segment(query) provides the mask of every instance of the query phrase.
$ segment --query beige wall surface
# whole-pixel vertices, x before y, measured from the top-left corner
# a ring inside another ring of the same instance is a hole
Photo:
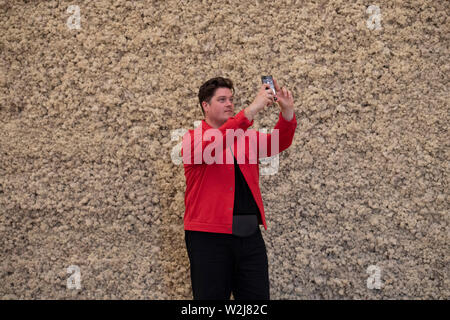
[[[449,73],[449,1],[399,1],[292,1],[186,1],[128,1],[120,0],[22,1],[0,0],[0,299],[190,299],[192,295],[183,227],[185,181],[183,168],[175,154],[181,143],[180,132],[194,127],[194,122],[203,119],[197,97],[199,86],[210,77],[221,76],[232,78],[236,87],[236,112],[252,102],[260,85],[260,75],[271,74],[293,92],[298,127],[291,147],[279,155],[277,168],[259,176],[269,229],[263,232],[269,258],[272,299],[449,299]],[[278,119],[278,107],[272,106],[257,115],[253,128],[271,130]]]

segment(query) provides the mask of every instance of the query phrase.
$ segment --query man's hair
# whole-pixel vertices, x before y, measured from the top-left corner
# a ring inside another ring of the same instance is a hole
[[[207,81],[200,87],[198,95],[200,106],[203,114],[205,117],[205,113],[202,106],[202,102],[205,101],[209,104],[211,101],[211,99],[214,95],[217,88],[229,88],[233,93],[234,95],[234,91],[233,82],[229,79],[221,77],[217,77],[210,79]]]

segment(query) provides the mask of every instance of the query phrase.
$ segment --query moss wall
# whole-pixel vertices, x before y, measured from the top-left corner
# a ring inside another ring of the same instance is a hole
[[[192,128],[203,117],[196,98],[199,86],[209,78],[220,75],[231,78],[236,84],[237,112],[253,100],[260,85],[260,75],[271,74],[293,91],[298,125],[292,146],[280,155],[277,173],[261,176],[260,183],[269,229],[263,233],[268,249],[272,299],[449,299],[449,113],[449,1],[402,1],[288,1],[126,1],[122,0],[70,1],[0,1],[0,299],[188,299],[192,297],[183,228],[185,179],[183,167],[171,155],[182,139],[175,133]],[[272,129],[278,119],[278,110],[274,107],[258,114],[253,128]],[[67,267],[79,266],[81,289],[69,289]],[[76,19],[77,11],[68,7],[78,5],[80,21]]]

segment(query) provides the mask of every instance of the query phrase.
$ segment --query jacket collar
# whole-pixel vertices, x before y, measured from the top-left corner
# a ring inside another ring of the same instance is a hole
[[[204,118],[202,121],[202,130],[207,130],[212,128],[205,120]]]

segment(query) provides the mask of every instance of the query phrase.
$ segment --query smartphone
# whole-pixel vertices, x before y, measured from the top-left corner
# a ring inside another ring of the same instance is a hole
[[[270,85],[270,87],[272,90],[275,96],[276,94],[276,93],[274,85],[272,76],[268,75],[270,76],[263,76],[261,77],[262,83],[266,83]]]

